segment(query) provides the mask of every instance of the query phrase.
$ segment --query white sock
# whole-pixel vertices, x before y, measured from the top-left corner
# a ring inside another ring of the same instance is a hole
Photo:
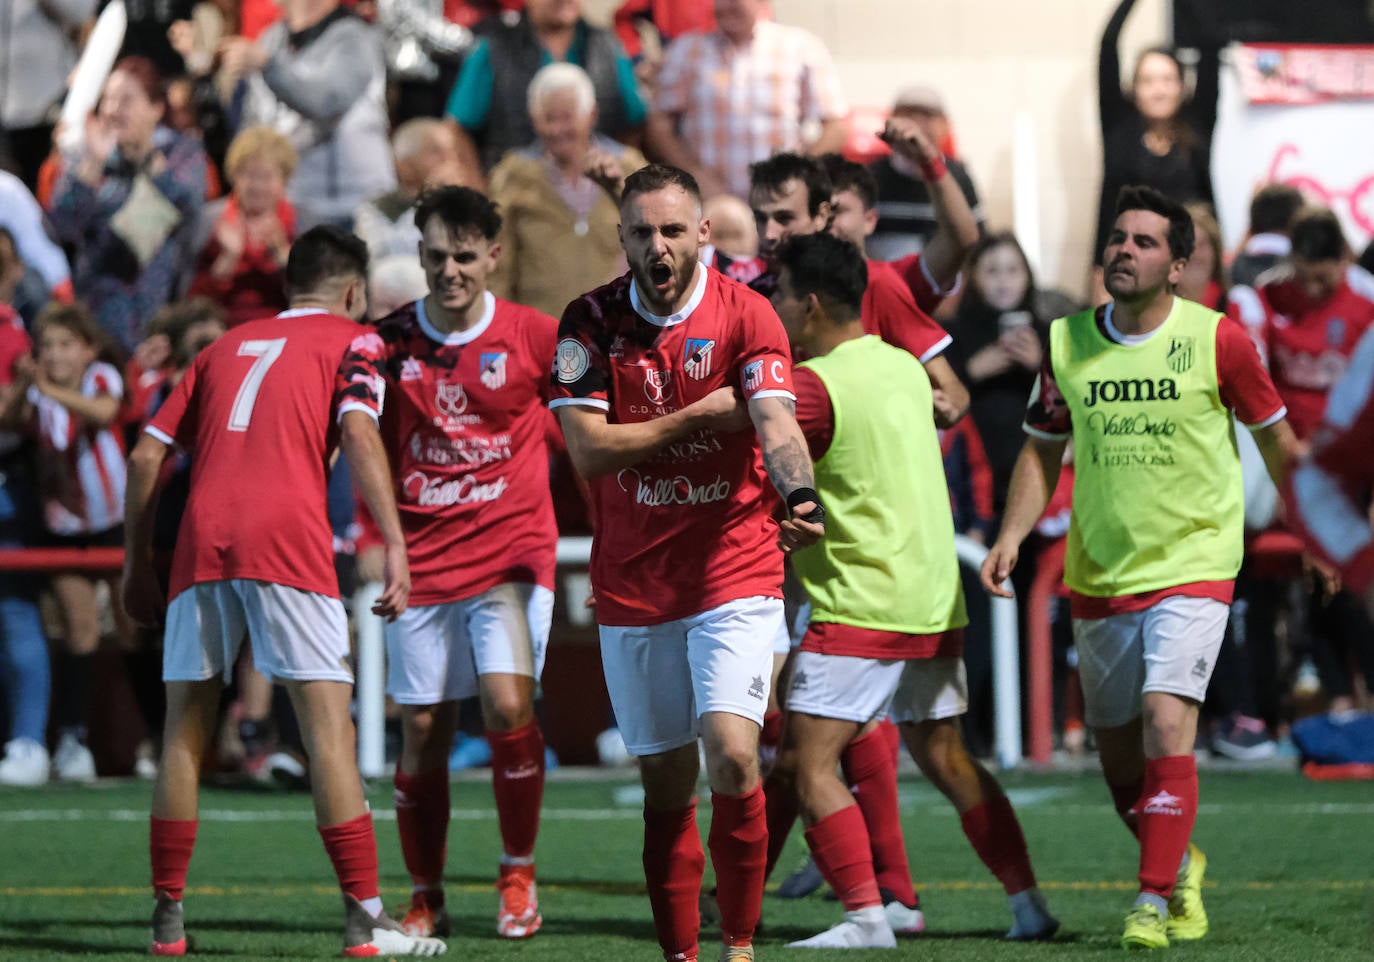
[[[501,860],[502,866],[533,866],[535,861],[533,856],[517,857],[503,853]]]
[[[380,896],[361,900],[360,904],[369,915],[375,919],[379,917],[383,912],[384,908],[382,900]]]
[[[887,926],[887,919],[882,905],[877,905],[846,912],[846,920],[865,927],[880,926]]]
[[[1164,897],[1153,893],[1148,893],[1142,892],[1138,896],[1134,904],[1135,906],[1146,905],[1150,905],[1154,907],[1166,918],[1168,917],[1168,902]]]

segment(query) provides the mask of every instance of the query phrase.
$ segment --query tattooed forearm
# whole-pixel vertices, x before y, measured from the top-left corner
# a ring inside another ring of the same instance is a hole
[[[812,462],[803,444],[795,437],[786,437],[778,443],[769,444],[768,439],[764,439],[762,452],[765,468],[772,484],[784,499],[797,488],[814,487],[814,475]]]

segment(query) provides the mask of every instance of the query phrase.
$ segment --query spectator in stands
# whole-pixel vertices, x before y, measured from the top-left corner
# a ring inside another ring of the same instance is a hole
[[[6,306],[19,316],[21,326],[27,328],[49,300],[49,293],[39,274],[27,266],[19,255],[15,239],[7,228],[0,227],[0,303]]]
[[[625,272],[625,261],[618,238],[619,210],[602,188],[585,173],[592,152],[621,179],[647,164],[641,153],[595,132],[597,109],[593,81],[582,68],[566,63],[553,63],[536,73],[528,89],[528,109],[538,139],[532,146],[508,153],[492,172],[489,193],[502,212],[501,257],[488,282],[493,294],[558,318],[573,298]]]
[[[647,112],[637,88],[632,64],[614,33],[591,25],[583,18],[582,0],[528,0],[524,12],[511,23],[504,18],[492,22],[490,32],[478,42],[464,61],[445,110],[458,126],[465,161],[489,171],[508,151],[528,146],[536,137],[529,113],[525,92],[536,72],[547,63],[566,61],[581,67],[590,75],[595,91],[598,131],[621,140],[636,138]]]
[[[1210,206],[1203,201],[1184,204],[1194,223],[1195,245],[1175,292],[1180,296],[1217,311],[1225,312],[1228,290],[1230,285],[1222,255],[1223,249],[1220,226]]]
[[[395,84],[396,97],[392,115],[393,122],[400,123],[419,117],[438,117],[443,113],[445,93],[452,88],[461,58],[474,45],[475,37],[469,27],[446,16],[447,4],[441,0],[377,0],[377,23],[382,28],[389,80]]]
[[[1250,204],[1248,233],[1244,245],[1231,264],[1230,273],[1233,284],[1254,286],[1261,275],[1287,258],[1291,250],[1289,227],[1294,217],[1303,206],[1302,194],[1289,184],[1276,183],[1263,186],[1255,194]]]
[[[1103,32],[1099,61],[1099,110],[1104,150],[1103,173],[1094,256],[1099,260],[1115,217],[1115,203],[1120,188],[1130,184],[1151,186],[1175,201],[1212,200],[1209,164],[1211,132],[1215,124],[1219,57],[1216,44],[1208,44],[1196,69],[1196,82],[1191,99],[1187,93],[1183,66],[1173,50],[1163,47],[1148,48],[1137,59],[1129,93],[1122,92],[1119,47],[1120,33],[1137,0],[1121,0]],[[1094,274],[1094,300],[1106,300],[1099,265]],[[1190,4],[1191,12],[1200,16],[1202,4]]]
[[[371,259],[399,256],[418,258],[419,230],[414,225],[414,204],[425,188],[449,185],[471,185],[481,179],[475,168],[464,170],[457,138],[452,126],[433,118],[415,118],[400,124],[392,134],[391,146],[397,180],[394,188],[362,204],[355,214],[355,232],[367,243]]]
[[[150,60],[134,56],[117,61],[104,87],[98,111],[88,118],[81,156],[64,159],[64,168],[53,193],[49,215],[59,240],[77,249],[73,280],[76,294],[94,310],[103,329],[114,344],[128,351],[140,340],[144,323],[184,285],[190,259],[186,253],[205,196],[206,159],[199,142],[180,136],[161,124],[166,107],[164,83]]]
[[[48,649],[36,603],[39,579],[19,572],[6,572],[0,580],[0,687],[6,707],[4,755],[0,760],[0,786],[37,786],[46,783],[49,773],[49,756],[46,745],[50,682]],[[31,547],[37,542],[38,509],[29,449],[22,434],[0,427],[0,549]],[[10,410],[22,388],[20,368],[30,363],[32,344],[17,313],[0,302],[0,411]]]
[[[164,80],[185,74],[189,66],[171,41],[170,30],[176,22],[191,20],[199,0],[125,0],[128,21],[119,57],[137,56],[150,60]]]
[[[918,165],[902,153],[895,152],[870,164],[876,182],[878,222],[867,246],[870,256],[879,260],[890,261],[923,251],[940,229],[940,216],[929,186]],[[904,88],[895,99],[892,111],[893,118],[913,123],[927,140],[938,148],[950,142],[950,125],[943,97],[938,90],[925,84]],[[946,155],[944,165],[963,195],[981,234],[985,221],[978,194],[967,170],[960,161]]]
[[[66,255],[49,235],[45,226],[43,211],[31,192],[16,176],[5,171],[0,171],[0,226],[10,234],[19,258],[28,269],[37,273],[45,293],[64,301],[71,300],[72,288],[70,269]],[[28,314],[28,304],[7,302],[21,312],[27,324],[31,326],[35,317]]]
[[[704,206],[704,218],[710,221],[711,244],[712,252],[703,251],[703,261],[711,264],[716,250],[732,261],[747,261],[758,256],[758,233],[752,211],[746,202],[730,195],[721,194],[707,201]]]
[[[0,12],[0,129],[23,182],[31,188],[36,184],[39,168],[50,151],[55,113],[66,93],[68,76],[75,65],[78,51],[76,36],[85,22],[96,13],[97,0],[11,0]],[[8,205],[0,202],[0,212]]]
[[[623,0],[614,15],[614,27],[629,56],[637,61],[651,52],[644,49],[642,31],[647,30],[657,42],[656,53],[680,35],[693,31],[710,31],[716,27],[712,0]]]
[[[226,160],[226,171],[233,186],[230,196],[207,207],[203,221],[203,241],[188,296],[208,298],[226,310],[228,327],[274,314],[287,307],[284,285],[285,265],[295,233],[295,211],[286,197],[286,186],[297,164],[297,154],[287,139],[270,127],[258,126],[245,129],[231,144]]]
[[[396,185],[387,134],[389,125],[385,101],[386,75],[380,33],[334,0],[283,0],[284,19],[268,27],[256,42],[239,36],[226,41],[221,49],[223,69],[240,83],[243,102],[239,128],[259,124],[272,125],[290,139],[301,159],[287,188],[300,232],[322,222],[351,229],[355,208]]]
[[[667,49],[646,134],[646,149],[657,159],[692,172],[707,200],[721,192],[747,198],[750,188],[750,165],[780,152],[808,152],[817,155],[837,151],[844,145],[847,105],[830,55],[819,39],[802,29],[772,22],[765,0],[715,0],[716,30],[683,34]],[[808,144],[804,130],[809,123],[819,123],[819,134]]]
[[[3,416],[8,426],[24,425],[36,439],[39,490],[49,546],[66,548],[117,547],[122,543],[124,468],[122,440],[116,426],[124,389],[118,370],[99,358],[105,341],[96,319],[85,307],[53,305],[43,311],[35,328],[37,362],[20,362],[18,385]],[[95,583],[108,578],[77,571],[55,573],[50,582],[64,620],[66,644],[56,661],[54,721],[58,731],[58,746],[52,762],[58,779],[86,782],[95,778],[94,760],[86,744],[87,716],[94,682],[94,657],[101,635]],[[119,598],[117,584],[112,584],[111,598]]]

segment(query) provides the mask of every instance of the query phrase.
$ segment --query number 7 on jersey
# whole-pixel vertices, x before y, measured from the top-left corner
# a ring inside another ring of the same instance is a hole
[[[267,340],[252,340],[241,343],[237,352],[239,356],[251,356],[256,359],[245,376],[237,393],[229,417],[227,427],[229,431],[244,432],[248,429],[261,385],[269,369],[281,355],[286,344],[286,337]]]

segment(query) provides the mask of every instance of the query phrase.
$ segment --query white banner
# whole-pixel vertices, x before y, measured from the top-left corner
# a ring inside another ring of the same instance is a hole
[[[1329,207],[1337,214],[1357,255],[1374,237],[1374,99],[1363,99],[1358,85],[1344,91],[1344,98],[1333,98],[1328,90],[1306,102],[1277,102],[1274,84],[1256,85],[1254,65],[1283,64],[1268,46],[1261,51],[1236,45],[1224,53],[1221,69],[1217,122],[1212,145],[1211,170],[1214,194],[1226,249],[1235,251],[1246,236],[1249,201],[1255,190],[1271,181],[1289,183],[1301,190],[1311,202]],[[1344,66],[1356,60],[1351,51],[1367,52],[1370,48],[1331,48]],[[1320,48],[1303,47],[1303,63],[1310,64]]]

